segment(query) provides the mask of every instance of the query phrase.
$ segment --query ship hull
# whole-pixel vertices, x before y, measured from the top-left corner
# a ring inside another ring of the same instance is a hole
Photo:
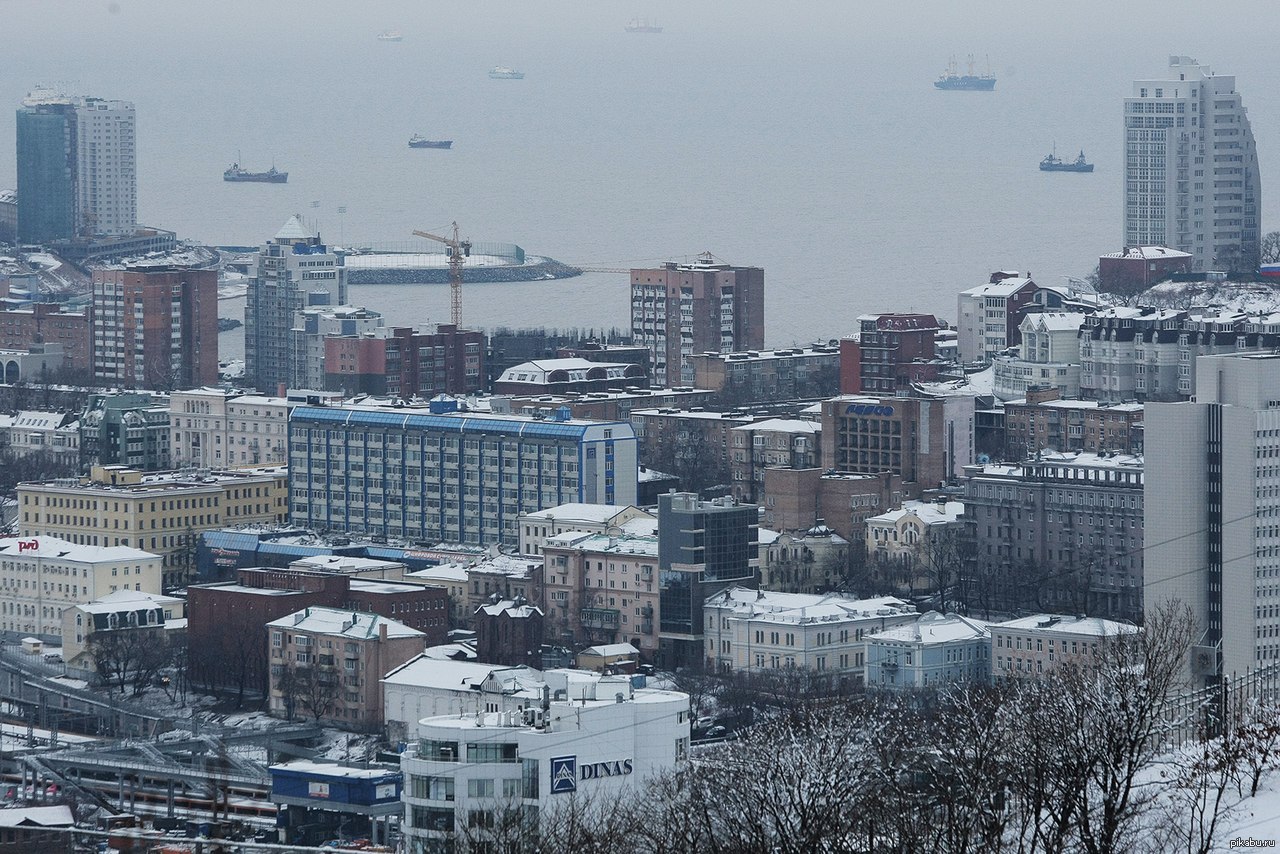
[[[934,85],[937,89],[951,91],[990,91],[994,90],[996,82],[995,78],[979,77],[948,77],[935,81]]]
[[[524,78],[524,73],[520,72],[498,73],[500,72],[490,72],[488,76],[492,79],[504,79],[519,80]]]
[[[452,144],[452,140],[425,140],[423,141],[413,141],[409,142],[409,147],[414,148],[439,149],[450,149]]]
[[[624,28],[627,33],[662,33],[664,28],[650,26],[646,27],[635,27],[629,26]]]
[[[229,182],[277,183],[281,184],[287,183],[288,173],[267,174],[260,174],[248,173],[236,175],[232,174],[224,174],[224,181]]]
[[[1063,172],[1092,173],[1094,170],[1094,164],[1077,165],[1075,164],[1050,165],[1040,164],[1040,171],[1053,172]]]

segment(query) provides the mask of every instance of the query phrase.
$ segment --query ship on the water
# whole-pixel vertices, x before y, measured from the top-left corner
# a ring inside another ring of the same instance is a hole
[[[1073,161],[1068,162],[1056,157],[1056,152],[1052,152],[1041,160],[1039,167],[1041,171],[1071,172],[1090,173],[1094,171],[1094,165],[1086,161],[1083,150],[1081,150],[1078,157]]]
[[[413,148],[450,149],[452,144],[452,140],[434,140],[428,139],[418,134],[414,134],[410,139],[408,145]]]
[[[376,37],[378,41],[389,42],[401,42],[403,39],[401,32],[393,30],[380,32]]]
[[[633,18],[624,28],[627,33],[663,33],[663,27],[654,23],[650,23],[647,19]]]
[[[237,182],[286,183],[288,178],[288,172],[279,171],[273,166],[265,172],[250,172],[241,168],[238,162],[233,163],[231,167],[224,171],[224,181]]]
[[[525,73],[505,66],[497,66],[489,71],[489,77],[493,79],[524,79]]]
[[[975,63],[973,55],[969,55],[967,59],[967,73],[963,75],[959,74],[958,65],[954,57],[949,62],[946,70],[934,84],[936,88],[944,90],[977,91],[993,91],[997,79],[989,73],[979,75],[974,73]]]

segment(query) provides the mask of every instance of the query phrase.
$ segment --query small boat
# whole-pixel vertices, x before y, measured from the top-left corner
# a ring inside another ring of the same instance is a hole
[[[664,28],[654,23],[651,24],[647,19],[634,18],[624,28],[627,33],[662,33]]]
[[[379,33],[376,37],[378,41],[389,42],[401,42],[403,38],[401,31],[389,30]]]
[[[493,79],[523,79],[525,75],[524,72],[518,71],[508,67],[498,66],[489,71],[489,77]]]
[[[936,88],[943,90],[958,91],[993,91],[996,83],[996,78],[989,73],[980,75],[974,73],[975,64],[973,55],[969,55],[967,62],[968,68],[966,74],[962,75],[958,73],[956,59],[952,58],[948,65],[947,69],[934,84]]]
[[[422,148],[445,149],[451,148],[452,140],[430,140],[418,134],[414,134],[410,139],[408,145],[412,148]]]
[[[1094,165],[1086,161],[1085,156],[1081,150],[1076,160],[1068,163],[1057,157],[1055,151],[1041,160],[1039,167],[1041,171],[1078,172],[1083,173],[1090,173],[1094,171]]]
[[[237,182],[286,183],[288,179],[288,172],[279,171],[273,166],[265,172],[250,172],[241,168],[238,163],[233,163],[231,167],[224,171],[224,181]]]

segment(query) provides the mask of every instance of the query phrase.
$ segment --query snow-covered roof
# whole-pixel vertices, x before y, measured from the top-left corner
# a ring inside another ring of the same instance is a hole
[[[1036,331],[1069,331],[1078,332],[1087,314],[1081,313],[1052,312],[1027,314],[1024,323]]]
[[[599,524],[609,523],[618,515],[629,508],[625,505],[618,505],[583,503],[566,503],[554,507],[528,513],[525,518],[535,520],[570,522],[578,521]]]
[[[1002,296],[1006,297],[1012,295],[1033,281],[1029,278],[1012,276],[1005,278],[996,283],[989,283],[973,288],[962,291],[962,294],[977,297],[985,297],[989,296],[998,297]]]
[[[921,382],[913,383],[913,387],[923,393],[936,397],[961,396],[981,396],[992,395],[994,390],[994,367],[987,367],[981,371],[969,374],[962,380],[955,380],[935,382]]]
[[[891,628],[869,636],[867,641],[890,641],[924,645],[971,640],[981,640],[989,637],[988,622],[969,618],[955,614],[942,615],[935,611],[921,615],[915,622]]]
[[[323,607],[310,607],[271,622],[266,625],[273,627],[355,639],[378,639],[382,627],[386,625],[388,638],[423,637],[424,633],[399,622],[376,614]]]
[[[536,614],[541,615],[542,611],[538,607],[525,603],[517,604],[515,600],[505,599],[498,602],[479,606],[476,612],[483,611],[490,616],[499,616],[505,613],[515,618],[527,618]]]
[[[449,582],[465,583],[468,578],[468,571],[465,565],[453,562],[449,562],[411,572],[405,573],[406,578],[426,580],[433,580]]]
[[[1062,633],[1098,637],[1137,633],[1140,630],[1136,626],[1095,617],[1081,616],[1069,616],[1046,614],[1039,614],[1004,622],[988,624],[990,630],[1038,631]]]
[[[359,768],[346,766],[335,763],[325,763],[306,760],[293,760],[269,766],[269,770],[291,772],[317,776],[351,779],[378,780],[391,775],[399,775],[398,771],[386,768]]]
[[[499,383],[527,383],[546,384],[556,382],[576,382],[598,379],[622,379],[630,377],[643,377],[643,367],[632,363],[617,363],[595,362],[576,357],[565,358],[533,360],[508,368],[499,379]],[[551,379],[553,372],[564,372],[566,377]]]
[[[176,597],[131,590],[125,589],[107,594],[94,601],[78,605],[73,607],[87,613],[112,613],[140,607],[163,607],[169,605],[181,604],[186,600]]]
[[[35,430],[57,430],[68,416],[64,413],[25,410],[19,412],[13,422],[13,427]]]
[[[589,647],[581,651],[580,655],[589,655],[603,657],[630,656],[635,656],[640,653],[635,647],[628,643],[615,643],[611,644],[605,644]]]
[[[1194,257],[1191,254],[1162,246],[1135,246],[1133,247],[1125,247],[1122,251],[1103,254],[1101,258],[1120,258],[1136,260],[1179,259]]]
[[[888,596],[859,599],[842,593],[810,594],[788,593],[750,589],[735,585],[706,599],[705,607],[729,610],[732,618],[793,624],[839,620],[881,617],[915,613],[913,606],[896,597]]]
[[[334,555],[315,555],[296,559],[291,565],[296,567],[322,570],[339,573],[356,573],[381,570],[390,570],[404,565],[396,562],[354,556]]]
[[[31,806],[0,809],[0,828],[39,827],[57,827],[70,826],[74,823],[71,808],[65,804],[54,806]]]
[[[751,424],[733,428],[735,430],[739,430],[756,432],[767,431],[814,435],[821,432],[821,424],[813,421],[795,419],[773,418]]]
[[[0,553],[7,557],[21,558],[34,557],[45,559],[58,559],[83,563],[111,563],[158,560],[160,556],[136,548],[123,546],[95,546],[78,544],[50,536],[29,537],[0,539]]]
[[[381,681],[386,684],[428,688],[440,690],[467,691],[476,690],[493,674],[500,679],[507,675],[531,675],[536,680],[537,672],[521,667],[508,667],[492,664],[429,656],[430,652],[441,647],[433,647],[388,673]]]
[[[964,503],[956,501],[947,501],[944,505],[930,501],[905,501],[901,508],[889,511],[868,519],[866,523],[895,524],[904,517],[909,515],[917,517],[926,525],[936,525],[954,523],[964,513]]]
[[[278,242],[284,242],[296,240],[311,240],[315,235],[303,225],[300,214],[295,214],[288,220],[276,234],[274,239]]]
[[[780,537],[780,533],[762,527],[757,529],[757,541],[759,545],[768,545],[774,542]]]

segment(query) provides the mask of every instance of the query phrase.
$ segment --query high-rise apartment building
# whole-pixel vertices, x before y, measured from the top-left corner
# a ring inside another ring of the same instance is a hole
[[[18,236],[23,243],[43,243],[83,236],[125,236],[137,233],[136,196],[135,108],[129,102],[66,95],[39,89],[26,97],[17,113]]]
[[[1196,360],[1196,397],[1193,402],[1149,403],[1146,410],[1145,579],[1147,612],[1172,599],[1190,606],[1199,624],[1200,646],[1193,651],[1190,676],[1198,682],[1241,673],[1280,660],[1280,399],[1280,355],[1271,352],[1203,356]]]
[[[1125,151],[1124,246],[1165,246],[1193,254],[1192,269],[1254,270],[1259,260],[1261,186],[1254,136],[1233,75],[1214,75],[1210,68],[1187,56],[1169,56],[1169,73],[1164,77],[1134,81],[1132,96],[1125,99]]]
[[[320,236],[304,227],[300,215],[294,215],[271,240],[261,246],[256,264],[256,274],[249,284],[245,314],[245,340],[246,380],[265,393],[273,393],[282,385],[287,386],[294,382],[299,357],[292,332],[300,312],[309,307],[345,305],[347,294],[346,270],[339,257],[321,242]]]
[[[736,267],[717,262],[710,254],[704,254],[691,264],[666,263],[659,269],[632,269],[631,274],[631,312],[633,340],[649,349],[652,359],[654,385],[658,387],[673,385],[690,386],[694,385],[694,368],[690,358],[696,353],[743,351],[762,348],[764,339],[764,274],[762,268]]]
[[[217,270],[168,265],[133,265],[127,267],[94,270],[93,294],[93,367],[95,379],[104,385],[163,390],[215,384],[218,380],[218,329]]]

